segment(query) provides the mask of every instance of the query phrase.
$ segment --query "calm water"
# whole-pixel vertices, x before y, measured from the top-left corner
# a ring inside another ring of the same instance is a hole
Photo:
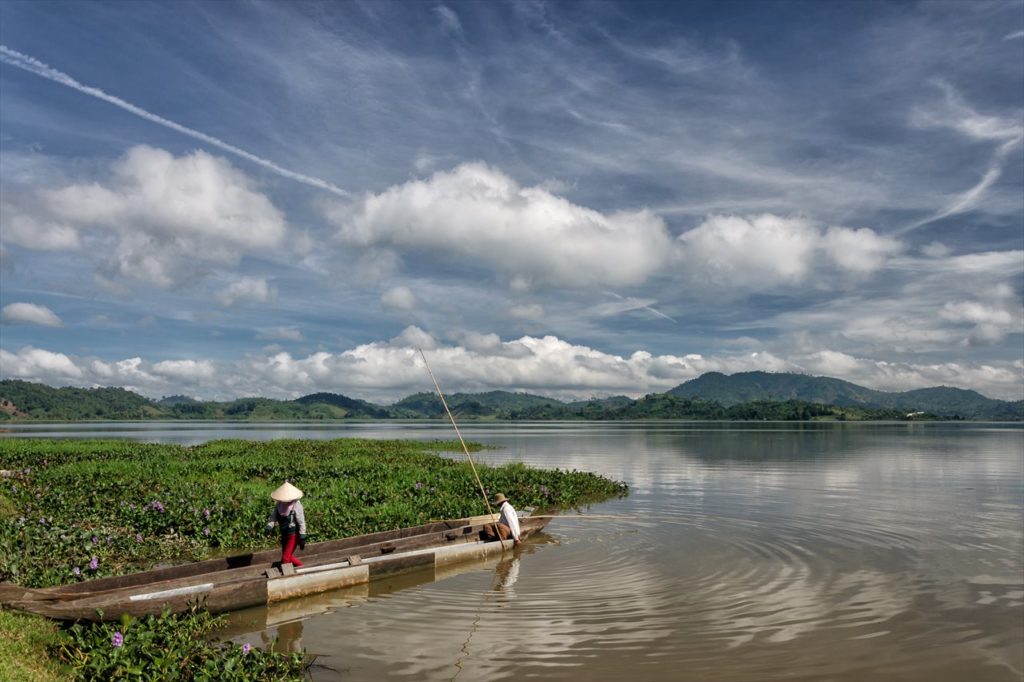
[[[500,560],[459,566],[446,575],[416,574],[388,582],[236,614],[229,633],[238,641],[277,642],[277,648],[301,647],[318,655],[315,680],[499,680],[506,679],[650,681],[875,680],[976,682],[1024,680],[1024,430],[1018,425],[948,424],[715,424],[650,422],[599,424],[559,423],[460,425],[466,438],[503,447],[478,454],[477,459],[594,471],[630,483],[631,495],[581,511],[615,518],[567,517],[553,521],[545,534]],[[450,427],[440,424],[373,423],[347,425],[165,423],[153,424],[38,426],[1,435],[128,437],[150,441],[196,443],[216,438],[451,437]]]

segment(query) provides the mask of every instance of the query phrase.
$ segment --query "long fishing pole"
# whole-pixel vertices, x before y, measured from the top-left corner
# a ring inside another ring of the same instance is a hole
[[[478,474],[475,465],[451,411],[447,403],[439,385],[430,368],[425,355],[421,348],[417,348],[424,362],[426,368],[435,386],[438,395],[456,433],[471,467],[475,479],[483,497],[488,514],[492,520],[496,538],[501,542],[501,535],[486,493]],[[504,552],[504,545],[502,542],[502,549]]]

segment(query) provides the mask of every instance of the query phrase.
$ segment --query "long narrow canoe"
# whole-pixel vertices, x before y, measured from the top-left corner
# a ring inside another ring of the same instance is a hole
[[[63,620],[117,620],[123,613],[135,616],[159,613],[166,608],[179,613],[198,601],[215,613],[278,602],[291,598],[359,584],[390,575],[500,553],[511,547],[511,541],[482,541],[481,532],[493,523],[491,515],[430,523],[424,525],[311,544],[299,556],[305,565],[301,568],[280,564],[280,550],[268,550],[43,589],[24,588],[10,583],[0,583],[0,602],[6,607]],[[551,517],[525,517],[519,520],[524,539],[545,527]]]

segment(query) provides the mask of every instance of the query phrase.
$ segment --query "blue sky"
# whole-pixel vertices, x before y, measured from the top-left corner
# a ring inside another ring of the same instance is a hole
[[[122,386],[156,398],[179,393],[212,400],[252,395],[286,398],[324,390],[385,403],[432,386],[415,350],[423,348],[445,391],[518,390],[564,398],[660,392],[708,371],[792,371],[838,377],[885,391],[949,384],[1008,399],[1024,398],[1024,4],[1017,2],[142,2],[3,2],[0,9],[0,375],[56,385]]]

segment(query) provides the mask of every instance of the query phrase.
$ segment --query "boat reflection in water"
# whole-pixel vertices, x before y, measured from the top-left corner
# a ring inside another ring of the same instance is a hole
[[[494,598],[494,606],[513,599],[523,557],[533,553],[545,545],[558,544],[557,540],[540,531],[518,547],[500,554],[400,574],[384,579],[258,607],[254,607],[225,614],[226,626],[218,634],[223,638],[240,643],[261,644],[265,650],[283,653],[297,653],[303,650],[304,621],[336,610],[367,604],[404,590],[413,589],[462,574],[492,570],[494,574],[489,594],[484,599]],[[322,652],[308,651],[312,656]]]

